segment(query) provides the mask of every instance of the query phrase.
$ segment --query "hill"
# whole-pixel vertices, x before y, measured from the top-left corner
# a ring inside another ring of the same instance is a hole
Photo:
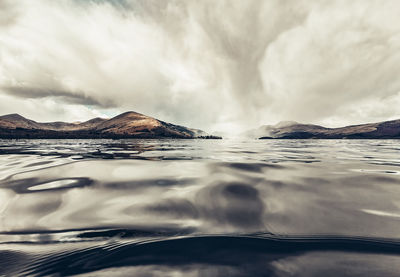
[[[169,123],[138,113],[130,111],[119,115],[110,119],[96,118],[83,122],[76,123],[56,122],[41,123],[26,118],[18,114],[12,114],[0,116],[0,138],[111,138],[115,139],[122,138],[219,138],[221,137],[211,136],[203,131]]]
[[[264,125],[257,129],[248,131],[244,134],[248,137],[263,139],[400,139],[400,120],[391,120],[382,122],[354,125],[337,128],[329,128],[317,125],[307,124],[303,124],[295,122],[285,122],[274,125]]]

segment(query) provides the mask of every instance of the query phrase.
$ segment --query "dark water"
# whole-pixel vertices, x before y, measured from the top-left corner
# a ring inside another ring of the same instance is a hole
[[[380,140],[271,140],[265,141],[215,140],[54,140],[14,141],[0,140],[0,276],[286,276],[400,276],[400,141]]]

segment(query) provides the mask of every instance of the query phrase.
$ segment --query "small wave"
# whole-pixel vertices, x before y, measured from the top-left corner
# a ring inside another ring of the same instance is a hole
[[[306,252],[325,251],[378,254],[400,254],[400,240],[393,240],[378,238],[334,236],[277,236],[269,234],[259,234],[255,235],[214,235],[190,236],[156,239],[147,239],[143,241],[114,241],[102,245],[58,253],[50,253],[40,256],[25,258],[28,262],[33,260],[17,273],[32,276],[69,276],[118,267],[152,265],[160,265],[179,266],[193,264],[211,264],[237,266],[247,264],[255,259],[261,259],[265,262],[269,262],[286,257],[295,256]],[[2,252],[3,259],[7,259],[8,255]],[[10,259],[15,258],[13,254]],[[0,274],[5,273],[0,270]]]
[[[3,187],[9,188],[20,194],[27,193],[31,193],[52,190],[60,190],[87,186],[92,184],[94,182],[90,178],[82,177],[72,178],[62,178],[44,181],[40,181],[39,179],[32,178],[17,180],[13,180],[6,182],[4,182]]]

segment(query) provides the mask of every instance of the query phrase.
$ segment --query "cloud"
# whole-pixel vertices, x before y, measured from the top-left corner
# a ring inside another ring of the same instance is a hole
[[[19,11],[17,7],[13,5],[12,0],[1,0],[0,3],[0,28],[4,26],[7,26],[12,24],[15,23],[15,20],[18,16]]]
[[[314,1],[288,0],[274,1],[204,0],[200,1],[188,0],[153,1],[137,0],[113,1],[101,0],[19,1],[0,0],[0,94],[16,102],[27,101],[36,106],[27,116],[44,118],[42,114],[35,114],[42,104],[40,99],[56,103],[72,113],[92,115],[82,110],[91,109],[94,113],[102,114],[111,108],[116,112],[134,110],[171,122],[211,130],[226,130],[235,131],[283,120],[293,120],[337,126],[344,124],[381,120],[400,116],[395,106],[400,88],[400,82],[396,75],[400,68],[400,20],[397,15],[400,10],[400,3],[394,0],[380,1],[354,0]],[[48,120],[60,115],[49,109]],[[384,106],[386,112],[376,112]]]
[[[349,113],[353,114],[362,107],[366,100],[382,101],[386,98],[399,94],[400,82],[396,75],[400,68],[400,56],[398,51],[400,46],[399,28],[391,26],[400,8],[397,2],[389,1],[382,7],[381,2],[371,1],[366,5],[364,1],[354,1],[350,3],[341,1],[333,1],[330,5],[315,7],[309,14],[307,21],[286,33],[269,46],[261,63],[260,70],[264,73],[263,80],[266,94],[273,98],[270,109],[286,118],[297,119],[305,121],[328,121],[333,117],[337,118],[341,116],[342,120],[338,120],[339,124],[352,123],[345,119]],[[382,119],[382,117],[374,117],[375,112],[370,109],[371,113],[359,113],[360,118],[353,118],[354,122]],[[286,107],[285,111],[278,113],[282,106]],[[398,112],[392,115],[399,116]]]
[[[0,94],[0,108],[1,114],[9,114],[17,112],[23,116],[28,117],[40,122],[65,121],[71,122],[80,121],[85,121],[90,118],[99,117],[108,118],[107,110],[101,111],[96,110],[84,105],[78,104],[71,104],[65,103],[61,104],[56,98],[28,98],[22,101],[21,98],[17,98],[6,94]]]
[[[94,98],[89,96],[87,96],[83,93],[77,92],[73,92],[61,90],[48,88],[41,88],[18,86],[13,86],[9,87],[2,87],[2,90],[7,94],[12,96],[26,99],[33,98],[60,98],[63,103],[72,104],[88,105],[97,106],[103,106],[114,107],[110,99],[109,104],[101,103]]]

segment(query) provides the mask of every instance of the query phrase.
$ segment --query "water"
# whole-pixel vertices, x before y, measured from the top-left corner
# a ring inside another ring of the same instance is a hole
[[[390,140],[128,140],[0,140],[0,276],[284,276],[400,276],[400,141]]]

